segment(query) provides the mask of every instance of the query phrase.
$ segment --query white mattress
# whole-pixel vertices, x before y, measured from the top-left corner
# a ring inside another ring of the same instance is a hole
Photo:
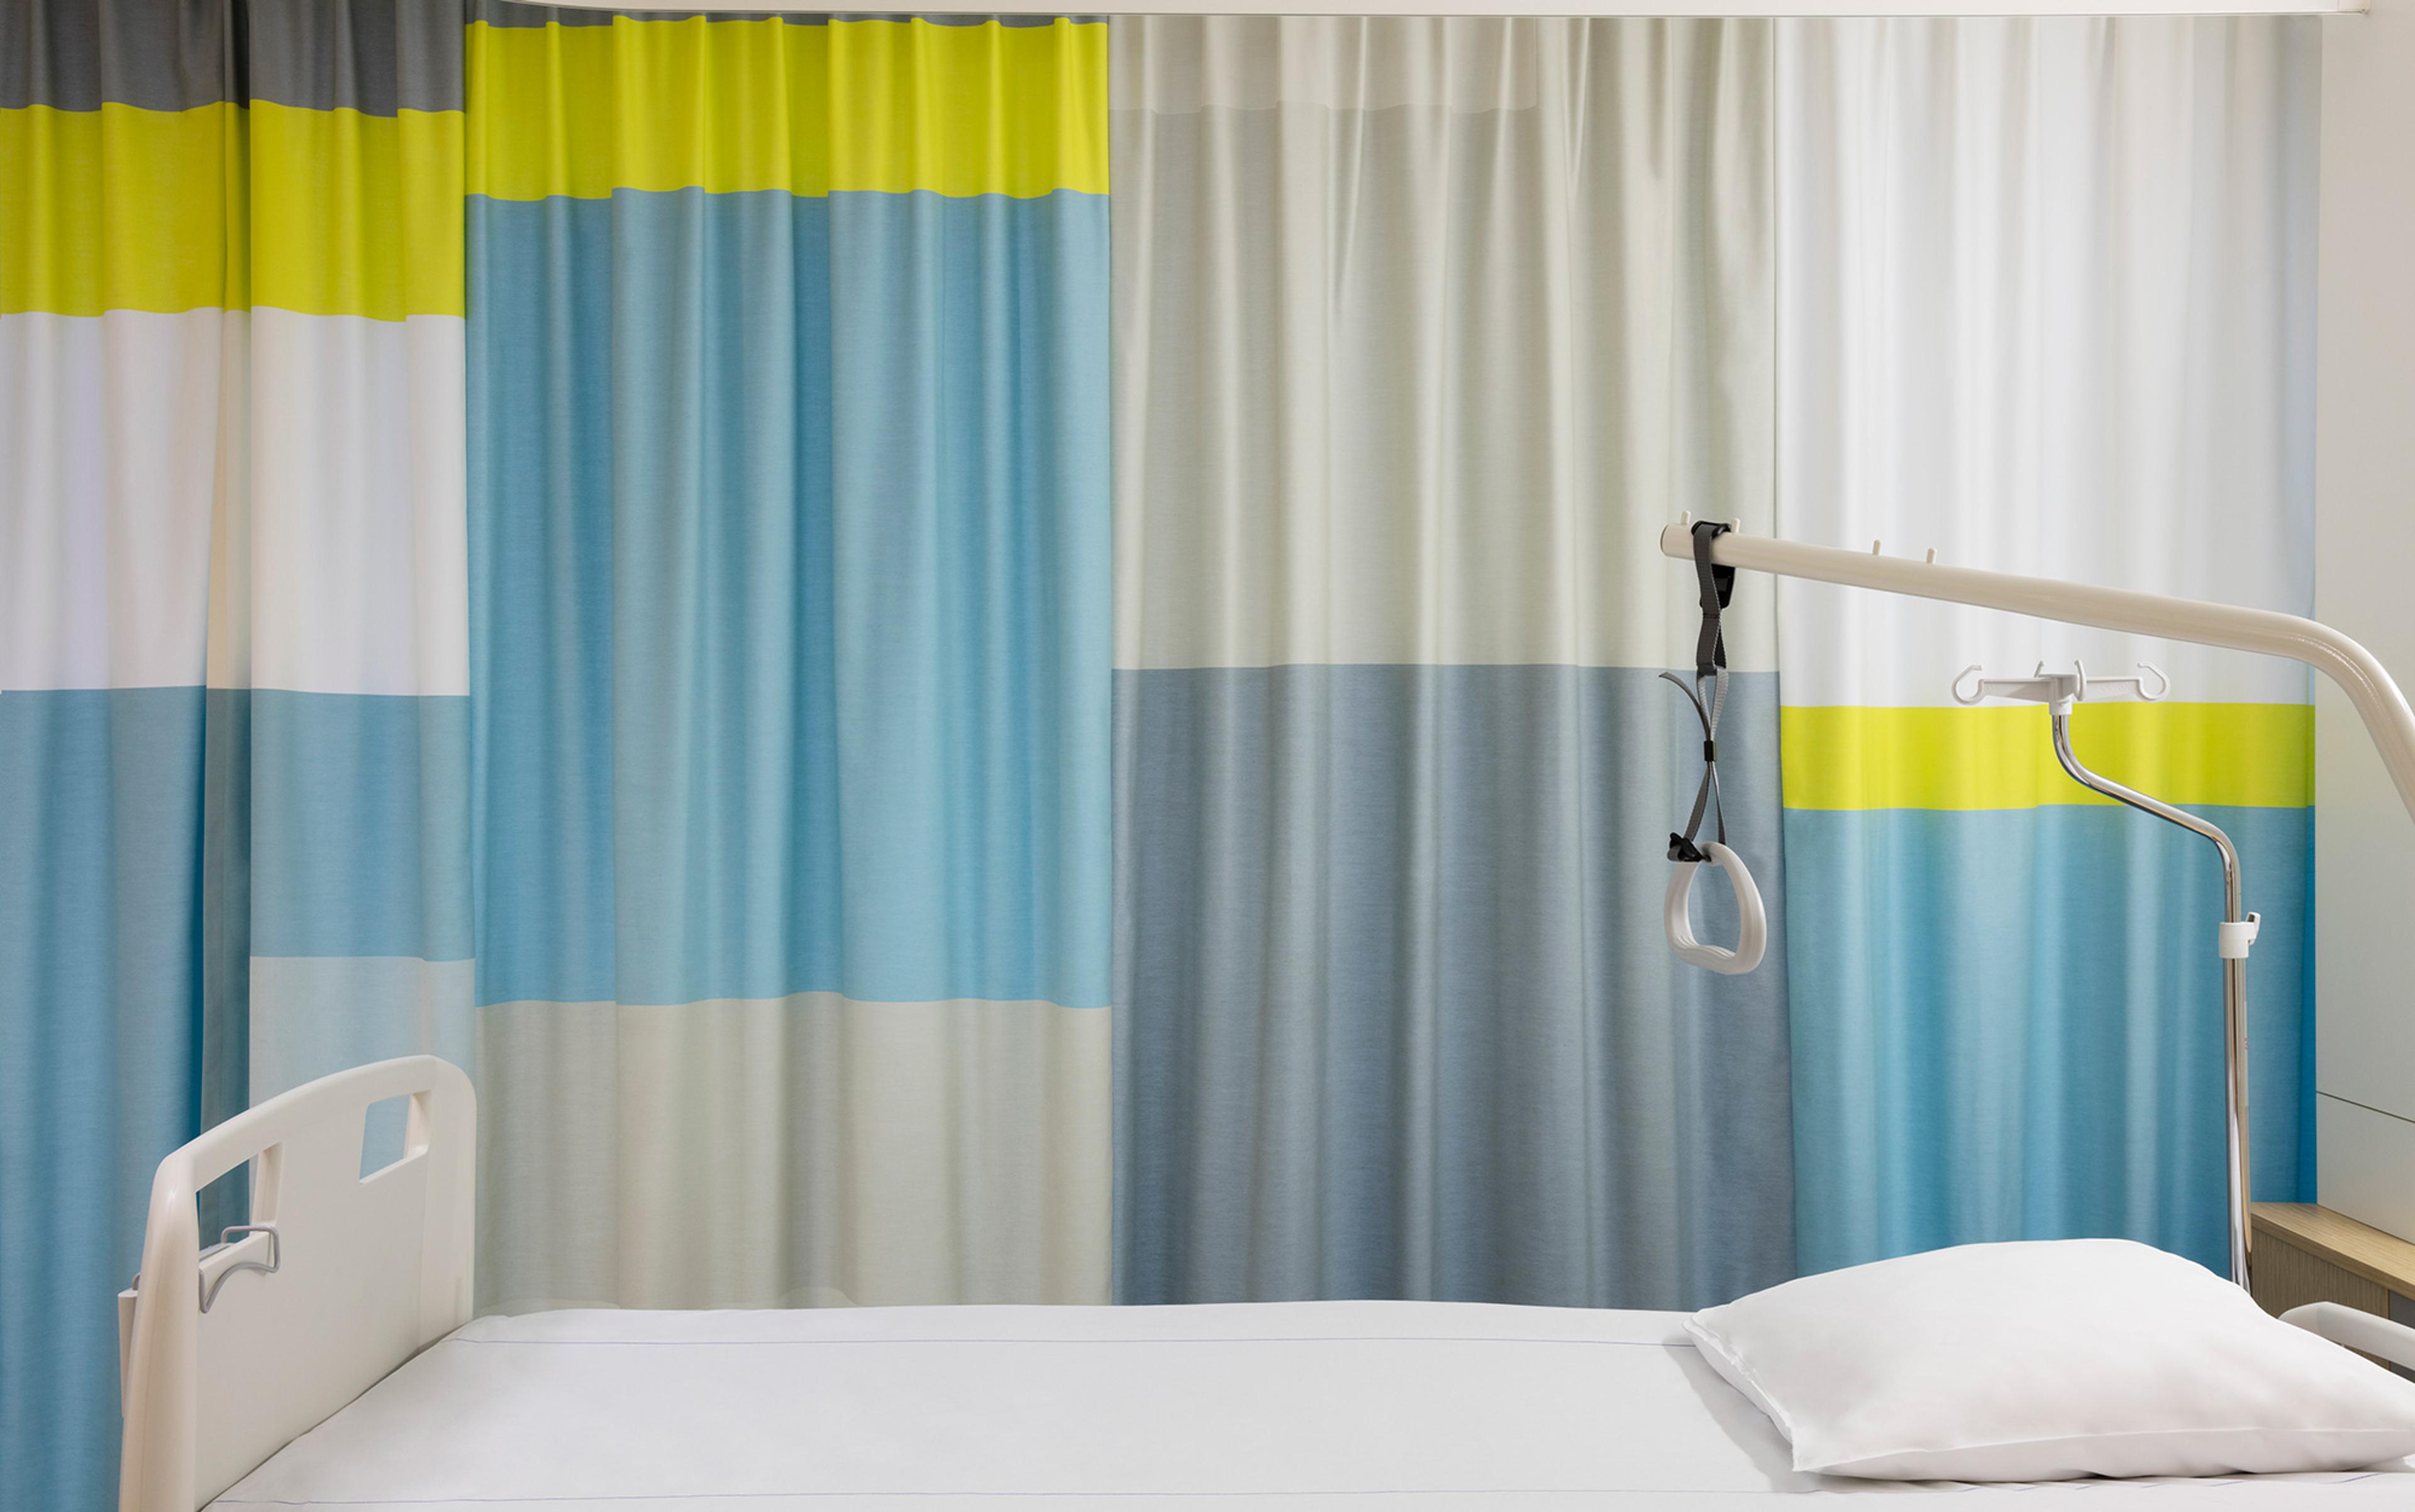
[[[832,1512],[850,1508],[996,1508],[1063,1501],[1087,1508],[1594,1507],[1774,1508],[1801,1493],[1838,1493],[1975,1509],[2015,1498],[2026,1508],[2079,1495],[2104,1506],[2415,1506],[2415,1471],[2166,1483],[2084,1482],[2035,1488],[1897,1487],[1796,1475],[1772,1425],[1702,1363],[1673,1314],[1457,1304],[1342,1302],[1174,1308],[952,1308],[729,1312],[567,1311],[481,1319],[433,1346],[226,1492],[218,1508],[328,1505],[449,1512],[559,1512],[584,1505],[615,1512]]]

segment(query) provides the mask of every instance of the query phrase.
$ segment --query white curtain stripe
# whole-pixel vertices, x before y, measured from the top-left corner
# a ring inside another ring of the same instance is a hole
[[[222,452],[243,412],[223,406],[222,396],[244,382],[248,312],[199,309],[174,315],[119,310],[94,317],[22,312],[0,316],[0,690],[195,686],[202,681],[216,494],[243,489],[243,473],[221,470]]]
[[[210,683],[214,686],[413,696],[465,696],[469,690],[464,360],[464,321],[453,315],[417,315],[393,322],[261,308],[251,314],[254,374],[249,408],[250,489],[228,497],[233,511],[218,541],[227,581],[212,600]]]
[[[1780,22],[1778,47],[1778,528],[1790,539],[1914,555],[1935,546],[1942,561],[2306,613],[2312,606],[2313,250],[2317,55],[2312,22],[2078,20]],[[2149,658],[2173,676],[2177,699],[2304,702],[2307,672],[2294,663],[2043,623],[2026,618],[1790,581],[1778,586],[1784,698],[1789,705],[1948,705],[1951,678],[1971,662],[2025,672],[2041,655],[2114,672]]]

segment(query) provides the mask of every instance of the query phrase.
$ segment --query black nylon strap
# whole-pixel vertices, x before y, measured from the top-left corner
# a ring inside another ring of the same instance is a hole
[[[1671,833],[1668,857],[1672,861],[1699,862],[1707,859],[1695,841],[1706,814],[1713,819],[1716,841],[1724,845],[1726,838],[1717,764],[1717,729],[1726,693],[1726,663],[1721,618],[1732,596],[1735,570],[1711,561],[1711,542],[1730,529],[1726,524],[1705,521],[1693,524],[1692,534],[1702,622],[1697,644],[1694,682],[1690,687],[1673,672],[1659,674],[1687,696],[1702,726],[1704,773],[1684,831]]]
[[[1736,575],[1732,567],[1715,564],[1710,558],[1711,546],[1717,535],[1729,531],[1729,525],[1704,520],[1694,524],[1691,529],[1699,588],[1699,603],[1703,617],[1695,656],[1697,678],[1706,677],[1727,666],[1720,616],[1731,602]]]

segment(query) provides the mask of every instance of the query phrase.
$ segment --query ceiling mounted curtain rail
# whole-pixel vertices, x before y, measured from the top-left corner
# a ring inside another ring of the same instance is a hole
[[[1791,18],[2348,15],[2368,12],[2371,0],[1835,0],[1828,5],[1801,0],[1515,0],[1489,6],[1467,0],[1398,0],[1337,7],[1300,0],[1122,0],[1110,13],[1128,15],[1338,15],[1377,17],[1529,17]],[[919,15],[1057,16],[1068,7],[1028,0],[982,0],[979,3],[922,4],[915,8]],[[844,14],[839,7],[737,0],[714,7],[721,13]],[[602,0],[558,0],[567,8],[615,8]]]

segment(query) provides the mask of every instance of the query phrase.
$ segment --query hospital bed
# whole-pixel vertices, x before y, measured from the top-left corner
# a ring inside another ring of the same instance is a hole
[[[1445,1303],[1340,1302],[1134,1308],[973,1308],[698,1312],[561,1311],[472,1320],[475,1107],[465,1074],[425,1055],[336,1073],[228,1119],[163,1161],[154,1186],[138,1286],[119,1299],[126,1410],[121,1512],[296,1506],[441,1510],[945,1507],[1060,1502],[1089,1507],[1774,1507],[1804,1495],[1890,1498],[1889,1504],[2168,1505],[2218,1491],[2224,1506],[2415,1507],[2415,1463],[2348,1474],[1983,1487],[1852,1480],[1799,1474],[1772,1422],[1700,1358],[1679,1314]],[[2277,614],[1761,539],[1678,523],[1661,538],[1666,554],[1716,564],[2293,657],[2345,689],[2415,813],[2415,712],[2370,652],[2325,625]],[[2288,1317],[2340,1342],[2415,1367],[2415,1330],[2321,1304]],[[196,1196],[210,1183],[249,1165],[252,1222],[202,1248]],[[408,1099],[403,1154],[382,1170],[359,1172],[371,1105]],[[2233,1269],[2244,1276],[2242,1086],[2231,1033]]]
[[[124,1512],[310,1506],[448,1512],[679,1512],[1074,1505],[1086,1507],[1780,1507],[1804,1495],[1875,1497],[1879,1505],[2169,1506],[2216,1487],[2225,1507],[2415,1507],[2415,1464],[2343,1475],[1985,1487],[1856,1481],[1794,1474],[1778,1430],[1701,1359],[1676,1314],[1450,1303],[1314,1302],[1175,1307],[980,1307],[688,1312],[573,1310],[472,1319],[475,1105],[466,1075],[424,1055],[342,1071],[269,1100],[213,1129],[162,1163],[151,1196],[142,1274],[121,1300],[126,1415]],[[195,1198],[210,1181],[249,1164],[253,1223],[203,1249]],[[362,1175],[363,1132],[373,1104],[408,1099],[402,1155]]]

